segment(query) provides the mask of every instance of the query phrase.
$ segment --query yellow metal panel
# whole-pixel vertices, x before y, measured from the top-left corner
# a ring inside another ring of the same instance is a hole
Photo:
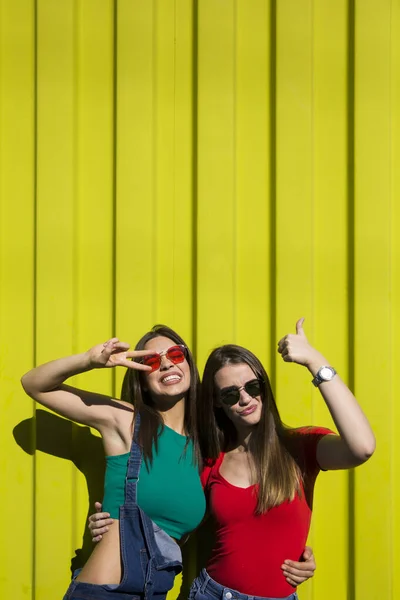
[[[348,125],[348,92],[347,85],[348,35],[347,1],[314,1],[313,22],[313,201],[312,213],[313,227],[313,293],[311,318],[315,324],[311,340],[334,365],[344,380],[348,382],[348,306],[350,299],[348,295],[348,216],[347,205],[352,199],[347,195],[348,179]],[[345,598],[347,594],[349,557],[348,546],[348,472],[339,471],[321,475],[317,482],[311,541],[317,556],[318,575],[313,582],[313,597],[318,598],[326,594],[326,581],[330,579],[331,561],[334,556],[336,574],[329,584],[329,593],[335,598]],[[312,422],[334,428],[330,415],[318,391],[314,391],[312,405]]]
[[[74,349],[74,210],[75,176],[74,163],[75,158],[73,133],[76,126],[74,104],[74,53],[75,17],[73,4],[66,0],[62,0],[56,4],[50,0],[40,0],[38,4],[37,21],[37,130],[37,261],[36,352],[37,362],[41,363],[56,357],[71,354]],[[36,526],[35,549],[36,600],[47,600],[66,588],[69,577],[69,565],[73,550],[73,531],[72,526],[75,486],[75,479],[72,465],[48,453],[38,452],[36,458]],[[62,426],[58,420],[52,423],[51,429]]]
[[[355,262],[355,299],[354,312],[355,334],[355,357],[354,364],[355,390],[370,418],[378,441],[376,454],[367,466],[355,472],[355,514],[354,542],[357,550],[355,560],[355,587],[358,595],[374,599],[392,597],[391,554],[393,527],[393,514],[386,508],[393,493],[393,474],[389,466],[391,458],[391,440],[388,433],[392,417],[391,403],[398,400],[392,397],[391,381],[394,375],[386,349],[391,348],[394,333],[390,302],[391,249],[390,244],[391,194],[390,109],[391,105],[390,54],[390,1],[376,2],[369,0],[357,6],[356,20],[355,77],[355,213],[354,240]],[[373,572],[367,565],[367,561],[376,565]]]
[[[35,477],[33,453],[34,433],[32,418],[34,410],[32,401],[24,394],[20,384],[20,375],[31,367],[34,354],[33,312],[34,308],[34,271],[33,267],[34,229],[34,20],[33,3],[19,0],[12,3],[1,0],[0,5],[0,340],[0,405],[1,409],[0,428],[0,506],[3,517],[0,550],[0,598],[16,597],[20,600],[31,600],[34,583],[33,575],[34,561],[33,545],[35,532],[34,521],[34,489]]]
[[[117,200],[116,221],[116,333],[133,344],[153,324],[155,317],[154,277],[155,259],[153,224],[155,207],[154,172],[154,92],[153,71],[154,51],[153,26],[154,14],[152,2],[123,0],[118,3],[117,22],[117,64],[116,97],[117,102],[116,143],[116,196]],[[118,377],[117,390],[121,381],[121,373]]]
[[[206,0],[198,3],[198,85],[197,116],[198,120],[197,159],[197,261],[197,323],[200,366],[204,365],[204,360],[211,348],[226,341],[231,341],[235,331],[236,304],[234,295],[236,272],[236,221],[237,201],[235,175],[236,160],[235,145],[236,125],[235,121],[236,103],[235,77],[236,73],[236,3],[225,0],[218,2]]]
[[[398,433],[398,425],[400,421],[400,404],[397,400],[400,396],[400,381],[397,375],[400,362],[400,350],[397,342],[400,329],[400,235],[400,171],[398,167],[400,160],[400,37],[398,33],[400,29],[400,4],[396,2],[391,2],[391,28],[390,32],[391,52],[390,65],[391,69],[390,76],[391,85],[390,94],[390,185],[390,280],[390,304],[393,333],[391,337],[390,355],[391,383],[391,405],[390,428],[384,435],[390,437],[391,443],[389,460],[392,483],[392,494],[387,508],[392,517],[392,537],[389,552],[390,567],[392,582],[392,598],[400,598],[400,573],[398,567],[400,560],[400,441]]]
[[[114,153],[114,16],[112,0],[89,0],[77,5],[74,55],[75,91],[74,101],[76,126],[74,130],[75,166],[73,247],[74,273],[74,299],[73,310],[74,352],[82,352],[95,344],[109,339],[113,334],[114,308]],[[88,428],[74,427],[71,441],[72,459],[77,467],[73,499],[73,547],[76,557],[73,561],[73,567],[82,566],[87,559],[93,546],[86,530],[86,521],[89,509],[88,496],[90,500],[90,509],[93,513],[93,503],[102,499],[104,461],[101,440],[90,432]],[[97,370],[76,378],[76,384],[82,388],[112,393],[112,370]]]
[[[235,133],[235,181],[237,204],[235,216],[235,262],[237,273],[235,280],[234,296],[237,304],[235,315],[236,342],[252,349],[264,362],[269,371],[271,363],[271,349],[275,355],[275,345],[271,344],[274,316],[272,311],[274,304],[273,291],[269,274],[273,258],[271,254],[273,225],[271,218],[273,198],[273,179],[271,155],[274,150],[269,141],[273,133],[268,111],[274,89],[271,79],[270,64],[271,59],[270,34],[272,25],[268,3],[264,0],[250,3],[242,0],[237,3],[235,73],[236,88]],[[248,310],[250,296],[252,309]]]
[[[313,163],[312,94],[313,90],[312,73],[312,21],[311,2],[290,0],[277,3],[276,24],[277,31],[276,66],[276,223],[276,341],[285,334],[294,332],[297,319],[303,316],[308,317],[305,323],[306,334],[313,335],[313,277],[312,262],[313,208],[313,188],[312,183]],[[305,424],[311,421],[311,392],[307,376],[292,365],[285,364],[279,359],[277,366],[277,398],[284,420],[293,425]]]
[[[155,53],[153,77],[154,85],[154,136],[153,140],[155,209],[153,226],[155,255],[154,274],[155,287],[153,291],[155,304],[155,320],[172,324],[175,311],[179,306],[179,281],[175,281],[176,276],[175,265],[180,261],[179,248],[174,240],[180,236],[176,226],[179,222],[176,218],[179,208],[175,202],[175,121],[176,117],[175,94],[175,82],[176,78],[175,65],[176,59],[175,36],[175,21],[174,0],[166,0],[157,4],[157,9],[154,19],[154,49]]]
[[[193,342],[194,314],[195,280],[196,274],[193,268],[193,257],[196,241],[193,235],[195,219],[195,210],[193,198],[194,135],[193,94],[193,38],[194,14],[193,3],[182,0],[178,0],[175,4],[175,50],[174,127],[174,189],[173,200],[175,217],[174,226],[174,275],[172,324],[192,348]]]

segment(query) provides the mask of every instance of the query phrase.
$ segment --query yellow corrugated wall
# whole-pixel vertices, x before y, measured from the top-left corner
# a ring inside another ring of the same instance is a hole
[[[301,600],[398,600],[400,596],[400,382],[400,239],[400,2],[394,0],[0,0],[0,533],[0,598],[18,600],[56,600],[67,586],[72,557],[76,565],[91,546],[87,535],[82,543],[89,502],[101,498],[102,452],[98,437],[35,406],[23,392],[18,378],[35,364],[88,348],[115,333],[132,343],[156,321],[176,328],[195,350],[201,369],[210,348],[227,341],[244,344],[260,355],[272,377],[283,419],[289,424],[332,424],[306,370],[280,362],[275,344],[303,315],[309,340],[322,350],[352,387],[373,424],[378,449],[369,463],[353,472],[323,473],[318,480],[311,538],[318,565],[314,580],[298,589]],[[118,393],[122,372],[87,373],[76,380],[90,389]]]

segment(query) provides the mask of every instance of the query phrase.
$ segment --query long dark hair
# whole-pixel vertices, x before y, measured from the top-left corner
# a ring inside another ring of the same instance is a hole
[[[153,459],[153,443],[156,453],[158,448],[158,438],[164,426],[162,417],[154,405],[150,394],[146,389],[143,372],[127,368],[123,381],[121,393],[121,399],[132,404],[141,417],[141,421],[138,441],[142,445],[145,462],[151,464]],[[200,457],[196,421],[197,417],[196,408],[196,403],[200,393],[200,381],[198,371],[190,351],[183,339],[172,329],[164,325],[156,325],[141,338],[136,345],[135,350],[144,350],[147,342],[154,338],[165,337],[170,339],[177,344],[186,346],[186,359],[189,365],[190,373],[190,387],[186,394],[185,405],[184,427],[188,440],[192,440],[194,445],[194,456],[196,463],[200,464]]]
[[[257,378],[263,381],[261,397],[263,406],[261,417],[250,438],[249,447],[254,463],[254,479],[259,485],[258,492],[257,513],[261,514],[287,500],[292,500],[296,493],[301,493],[301,472],[289,449],[290,445],[289,437],[292,431],[283,424],[275,401],[267,373],[258,358],[248,350],[238,345],[224,345],[214,350],[209,357],[205,366],[202,383],[201,400],[198,404],[198,420],[200,449],[204,458],[216,459],[222,451],[226,451],[236,441],[237,435],[235,427],[222,408],[216,404],[218,391],[215,381],[215,375],[223,367],[230,364],[247,364],[252,370]]]

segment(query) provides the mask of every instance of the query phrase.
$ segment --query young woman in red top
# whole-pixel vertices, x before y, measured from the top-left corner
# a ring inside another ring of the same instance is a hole
[[[266,372],[259,360],[249,351],[239,346],[227,345],[213,351],[207,361],[203,375],[201,401],[198,405],[198,426],[202,455],[208,457],[202,476],[210,512],[215,522],[216,540],[206,568],[193,582],[189,600],[247,600],[252,597],[293,600],[298,596],[285,577],[285,559],[299,560],[305,546],[310,524],[314,483],[319,470],[346,469],[363,464],[375,450],[375,438],[366,417],[353,395],[324,357],[307,342],[301,318],[296,325],[296,335],[286,335],[278,344],[278,351],[285,362],[295,362],[308,368],[329,409],[339,433],[318,427],[287,428],[282,424]]]

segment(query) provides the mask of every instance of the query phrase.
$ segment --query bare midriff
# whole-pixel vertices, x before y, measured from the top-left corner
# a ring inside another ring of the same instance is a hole
[[[101,541],[96,544],[92,553],[82,570],[76,578],[76,581],[100,585],[109,584],[119,584],[122,576],[122,571],[120,547],[119,519],[114,519],[114,523],[109,527],[109,531],[103,536]],[[178,540],[172,538],[175,542],[179,544]]]
[[[100,542],[96,544],[91,555],[76,579],[78,581],[100,585],[109,584],[120,584],[122,572],[120,546],[119,520],[115,519],[113,524],[109,527],[109,531],[105,534]]]

